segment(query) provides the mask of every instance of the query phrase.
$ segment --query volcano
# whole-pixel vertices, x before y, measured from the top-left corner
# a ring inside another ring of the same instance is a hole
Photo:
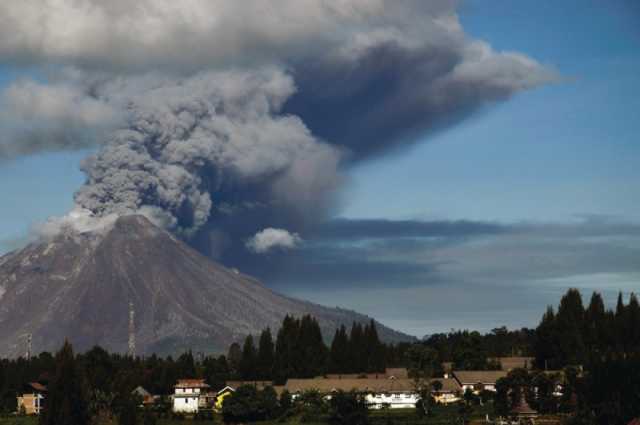
[[[286,314],[297,316],[312,314],[319,322],[325,339],[330,338],[338,325],[369,321],[368,317],[349,310],[331,308],[277,294],[252,277],[224,267],[201,254],[171,234],[155,226],[143,216],[134,215],[121,217],[107,229],[99,233],[62,232],[54,238],[45,242],[34,243],[0,258],[0,355],[14,357],[24,354],[30,337],[34,352],[56,350],[66,338],[81,352],[97,344],[111,351],[127,353],[132,314],[136,354],[175,354],[190,349],[196,352],[224,352],[232,342],[239,342],[248,334],[256,335],[267,326],[276,331]],[[389,342],[406,341],[412,338],[378,324],[378,331],[382,340]]]

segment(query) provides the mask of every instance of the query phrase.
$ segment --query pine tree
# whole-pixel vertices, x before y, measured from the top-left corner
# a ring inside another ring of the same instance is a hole
[[[177,361],[179,370],[180,376],[184,378],[196,378],[196,372],[195,361],[191,350],[190,350],[180,356]]]
[[[613,326],[614,326],[614,332],[616,343],[616,350],[619,352],[627,352],[627,336],[626,327],[627,329],[626,310],[623,301],[623,297],[621,292],[619,292],[616,307]]]
[[[582,364],[585,350],[583,338],[584,320],[584,310],[580,293],[577,289],[571,288],[567,292],[561,299],[556,318],[558,337],[557,341],[559,345],[561,356],[562,365],[573,365]]]
[[[87,391],[83,376],[76,362],[71,344],[66,340],[63,347],[56,355],[56,370],[55,375],[49,386],[49,391],[46,406],[41,417],[41,423],[45,425],[84,425],[89,423],[88,404],[86,397]]]
[[[604,342],[606,335],[606,313],[604,303],[601,295],[597,292],[593,292],[590,303],[585,313],[585,319],[584,340],[587,350],[590,352],[598,353],[603,351],[605,347]]]
[[[367,362],[367,372],[371,373],[384,372],[385,367],[384,356],[384,348],[380,342],[375,323],[372,319],[369,324],[365,328],[364,332],[365,334]]]
[[[540,323],[536,330],[536,334],[534,346],[534,355],[535,353],[537,367],[541,369],[554,368],[558,362],[557,355],[555,348],[556,346],[556,329],[555,314],[552,306],[548,306],[546,313],[544,314]]]
[[[227,357],[228,366],[232,376],[237,377],[239,373],[240,362],[242,357],[242,350],[240,346],[236,341],[230,345]]]
[[[627,312],[627,327],[629,334],[629,353],[640,353],[640,305],[635,294],[631,292],[629,302],[626,308]]]
[[[284,383],[287,379],[296,375],[296,371],[297,363],[296,358],[297,340],[299,336],[299,322],[288,314],[284,319],[281,327],[278,332],[276,340],[276,357],[274,374],[278,383]]]
[[[242,351],[242,354],[239,367],[239,371],[240,375],[243,380],[255,380],[257,377],[256,362],[257,364],[257,354],[253,340],[253,336],[248,335],[245,340]]]
[[[364,336],[362,327],[360,323],[354,322],[351,329],[349,340],[349,372],[354,373],[360,373],[365,371],[366,367],[366,361],[365,354],[363,349],[364,345]]]
[[[301,378],[311,378],[323,374],[326,361],[326,347],[324,344],[321,331],[317,320],[309,315],[305,315],[300,321],[299,337],[297,341],[298,345],[296,352],[299,356],[297,358],[297,370]]]
[[[275,358],[274,345],[271,332],[269,328],[268,328],[262,332],[259,342],[258,357],[257,363],[259,379],[266,380],[273,379],[273,371]]]
[[[345,326],[341,325],[336,331],[331,347],[330,354],[329,367],[330,373],[346,373],[349,361],[349,341]]]

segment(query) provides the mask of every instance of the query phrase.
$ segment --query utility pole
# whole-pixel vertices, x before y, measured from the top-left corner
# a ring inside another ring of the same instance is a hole
[[[128,349],[128,353],[130,357],[135,357],[136,350],[135,345],[135,324],[134,320],[135,318],[135,314],[133,302],[129,301],[129,328]]]

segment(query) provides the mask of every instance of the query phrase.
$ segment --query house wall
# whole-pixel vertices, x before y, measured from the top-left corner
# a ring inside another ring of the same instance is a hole
[[[198,413],[198,404],[199,396],[175,396],[173,403],[173,411],[177,413]]]
[[[461,384],[462,392],[464,394],[468,388],[475,393],[479,393],[474,388],[477,384],[478,383],[472,384],[463,384],[465,383]],[[489,391],[496,392],[495,384],[490,383],[486,383],[482,385],[484,385],[484,389]]]
[[[20,412],[22,406],[24,406],[26,415],[39,415],[44,403],[44,397],[40,394],[34,393],[36,394],[24,394],[17,398],[17,404],[18,412]]]
[[[383,394],[366,394],[365,400],[369,406],[370,409],[380,409],[387,404],[391,408],[415,408],[415,404],[419,399],[419,395],[416,393],[387,393]]]
[[[461,399],[455,393],[447,392],[444,393],[434,394],[434,398],[437,403],[446,404],[453,403],[458,401]]]

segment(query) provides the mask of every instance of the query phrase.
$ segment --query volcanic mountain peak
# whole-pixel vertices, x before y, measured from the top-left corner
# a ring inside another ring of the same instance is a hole
[[[97,344],[111,350],[123,352],[127,350],[129,309],[130,302],[135,310],[135,337],[139,353],[174,353],[190,349],[210,352],[225,350],[231,342],[239,340],[247,334],[256,334],[266,327],[277,329],[285,314],[301,315],[311,314],[317,317],[326,337],[330,337],[337,326],[370,319],[351,311],[329,308],[277,294],[250,277],[228,269],[208,259],[169,233],[155,226],[143,216],[123,216],[100,232],[64,232],[49,241],[31,244],[23,249],[0,258],[0,355],[16,356],[24,352],[24,336],[32,333],[34,350],[53,350],[67,337],[81,350]],[[411,338],[379,325],[381,338],[388,340],[406,340]]]

